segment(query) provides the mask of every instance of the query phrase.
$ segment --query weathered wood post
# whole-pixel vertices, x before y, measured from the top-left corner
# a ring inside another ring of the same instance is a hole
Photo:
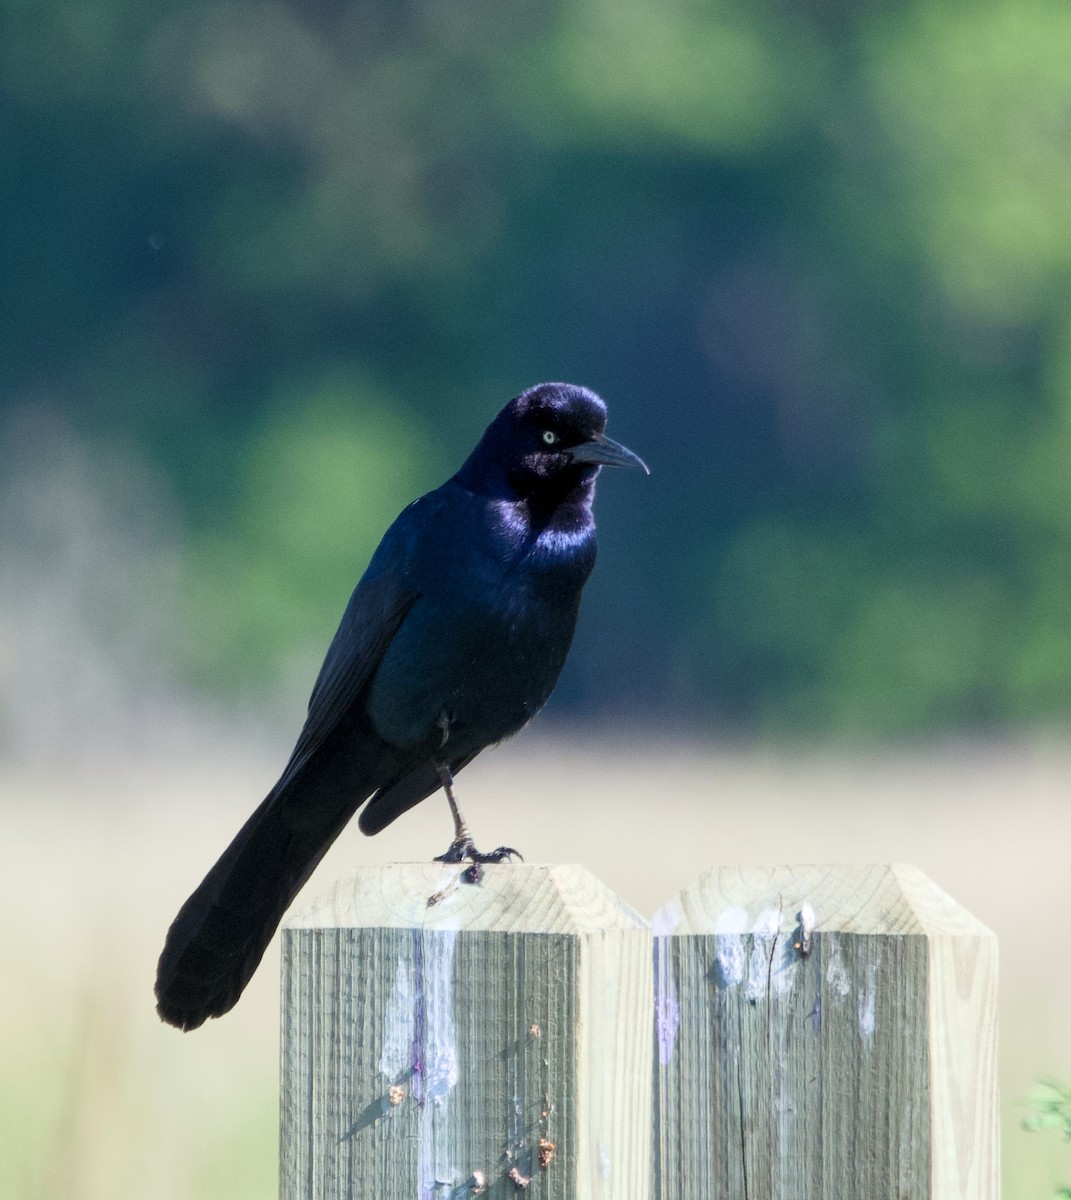
[[[712,869],[655,914],[655,1195],[664,1200],[996,1200],[999,1195],[996,1059],[996,943],[993,935],[915,868],[902,866]]]
[[[488,866],[479,885],[461,883],[462,868],[433,863],[359,869],[283,928],[281,1147],[280,1190],[283,1200],[459,1200],[476,1195],[567,1200],[641,1200],[649,1191],[652,1029],[652,955],[650,927],[581,867]]]

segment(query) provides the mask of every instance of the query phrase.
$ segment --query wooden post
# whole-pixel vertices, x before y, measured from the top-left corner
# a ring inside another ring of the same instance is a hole
[[[463,868],[433,863],[359,869],[284,927],[282,1000],[281,1197],[286,1200],[453,1200],[484,1194],[490,1200],[523,1195],[544,1200],[637,1200],[647,1194],[650,1176],[652,950],[649,926],[581,867],[487,866],[478,885],[461,882]]]
[[[655,915],[655,1195],[671,1200],[998,1200],[999,1185],[996,1036],[996,943],[993,935],[915,868],[903,866],[712,869]]]

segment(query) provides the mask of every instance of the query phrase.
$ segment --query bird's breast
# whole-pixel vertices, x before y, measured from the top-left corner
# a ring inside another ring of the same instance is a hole
[[[455,572],[444,565],[438,578],[429,578],[381,660],[369,688],[368,712],[382,737],[396,745],[408,746],[439,741],[443,714],[449,719],[451,752],[458,754],[487,746],[515,733],[542,707],[556,683],[572,640],[581,592],[594,558],[591,538],[591,562],[587,562],[587,540],[556,536],[531,540],[523,552],[509,556],[465,554],[465,572]]]

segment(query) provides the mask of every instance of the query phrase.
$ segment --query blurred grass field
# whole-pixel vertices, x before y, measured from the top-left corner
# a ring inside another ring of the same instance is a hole
[[[0,775],[2,935],[0,1007],[0,1196],[31,1200],[249,1200],[275,1195],[278,959],[274,945],[237,1010],[188,1037],[157,1023],[151,993],[155,961],[169,919],[274,778],[279,758],[254,739],[234,746],[72,771],[10,770]],[[1050,1197],[1058,1183],[1071,1183],[1071,1150],[1054,1137],[1020,1131],[1021,1101],[1039,1075],[1071,1079],[1071,963],[1062,948],[1071,846],[1071,750],[1055,742],[965,743],[878,753],[704,748],[671,740],[579,742],[532,735],[480,758],[462,777],[464,808],[481,844],[516,843],[531,861],[579,861],[646,914],[711,863],[913,861],[998,933],[1001,953],[1001,1059],[1005,1198]],[[372,840],[348,828],[308,885],[306,899],[357,863],[431,857],[447,844],[449,825],[445,804],[433,799]]]

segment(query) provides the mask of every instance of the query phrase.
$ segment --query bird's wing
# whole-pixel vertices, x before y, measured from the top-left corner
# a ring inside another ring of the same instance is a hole
[[[311,693],[306,720],[284,775],[284,780],[301,767],[333,731],[371,677],[383,654],[418,596],[408,569],[414,546],[414,524],[408,517],[416,502],[404,511],[384,537],[350,599]]]
[[[361,812],[358,821],[361,831],[367,835],[375,835],[405,812],[439,789],[442,785],[435,763],[428,758],[424,758],[379,788]],[[450,773],[456,777],[457,773],[472,761],[480,751],[475,750],[462,758],[449,761]]]

